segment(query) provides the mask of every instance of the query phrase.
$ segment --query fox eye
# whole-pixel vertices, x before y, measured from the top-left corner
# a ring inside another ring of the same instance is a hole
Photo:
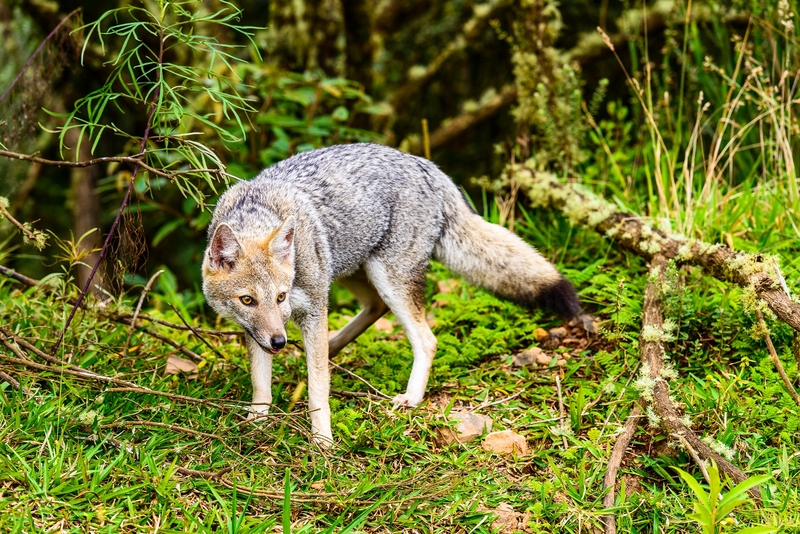
[[[281,292],[283,293],[278,294],[277,298],[277,302],[280,303],[284,301],[286,297],[286,293],[285,292]]]
[[[240,300],[244,305],[249,306],[253,305],[255,301],[252,297],[248,295],[240,296]]]

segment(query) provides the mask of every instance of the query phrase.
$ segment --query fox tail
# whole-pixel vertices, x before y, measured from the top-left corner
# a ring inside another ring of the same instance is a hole
[[[451,212],[446,214],[445,228],[434,249],[434,257],[471,283],[482,286],[499,296],[525,306],[543,308],[557,313],[566,318],[580,314],[580,303],[574,286],[558,272],[556,268],[531,246],[509,230],[486,221],[467,206],[463,199],[459,197],[458,202],[450,204]]]

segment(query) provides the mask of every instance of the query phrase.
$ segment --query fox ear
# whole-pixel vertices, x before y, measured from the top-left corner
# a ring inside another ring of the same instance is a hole
[[[277,231],[270,244],[271,251],[274,257],[287,263],[293,263],[294,257],[294,246],[295,218],[291,215]]]
[[[216,229],[210,243],[209,250],[209,261],[210,267],[214,269],[225,268],[229,269],[233,268],[241,252],[241,248],[232,229],[226,223],[221,223]]]

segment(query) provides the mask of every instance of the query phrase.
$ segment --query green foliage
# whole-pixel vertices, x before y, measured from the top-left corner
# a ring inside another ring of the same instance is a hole
[[[730,531],[727,527],[734,522],[727,518],[737,507],[751,500],[747,493],[750,489],[763,484],[771,479],[771,475],[763,475],[751,477],[735,486],[723,496],[721,492],[722,488],[718,466],[713,462],[705,468],[708,475],[709,488],[707,493],[693,476],[685,471],[676,467],[672,467],[687,484],[695,495],[696,499],[693,505],[695,512],[688,517],[699,523],[703,530],[703,534],[717,534]],[[779,527],[763,526],[755,526],[734,531],[738,534],[767,534],[778,531]]]
[[[79,143],[86,134],[94,152],[104,133],[109,132],[127,139],[130,153],[144,152],[148,165],[169,171],[191,169],[225,169],[222,161],[207,145],[197,140],[200,135],[211,133],[218,135],[226,142],[241,140],[245,133],[242,115],[254,110],[237,89],[235,64],[243,61],[237,51],[242,46],[220,42],[214,34],[219,31],[234,31],[251,38],[252,28],[240,25],[241,10],[224,0],[216,13],[205,14],[195,1],[160,0],[151,8],[131,4],[105,12],[99,19],[85,26],[84,53],[92,38],[96,37],[105,53],[107,40],[113,47],[113,57],[107,62],[112,70],[101,87],[76,101],[73,112],[53,115],[66,119],[58,130],[63,152],[66,133],[74,127],[80,130]],[[107,117],[111,107],[132,110],[148,115],[148,134],[141,138],[119,128]],[[201,177],[213,190],[215,180],[209,172],[195,171],[180,175],[172,181],[184,195],[191,196],[200,206],[204,205],[205,195],[191,179],[192,175]],[[201,61],[186,65],[168,61],[177,54],[189,55]],[[219,124],[223,118],[234,121],[240,133],[238,137]],[[200,112],[202,101],[214,102],[206,111]]]
[[[269,66],[251,64],[246,70],[247,80],[253,84],[251,91],[269,104],[269,108],[255,116],[255,123],[262,126],[256,139],[257,145],[252,147],[257,152],[259,165],[270,165],[299,152],[343,142],[380,142],[382,138],[379,134],[353,127],[353,120],[357,114],[368,115],[383,113],[381,108],[373,104],[372,99],[353,82],[339,78],[328,78],[317,75],[280,72]]]

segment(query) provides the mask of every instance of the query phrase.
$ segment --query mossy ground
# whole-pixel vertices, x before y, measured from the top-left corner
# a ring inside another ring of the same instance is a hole
[[[121,354],[129,327],[108,320],[106,310],[91,308],[80,314],[60,356],[88,369],[162,391],[217,401],[219,407],[183,403],[152,395],[109,391],[108,386],[59,373],[45,373],[0,361],[0,368],[18,378],[31,394],[23,395],[4,382],[0,386],[0,532],[270,532],[282,529],[286,509],[292,532],[491,532],[502,528],[494,520],[502,512],[516,514],[517,526],[531,532],[598,532],[602,527],[602,481],[611,446],[638,393],[632,385],[637,376],[641,301],[648,271],[639,259],[616,250],[608,241],[546,214],[531,214],[516,229],[529,238],[574,281],[588,310],[598,316],[603,340],[569,360],[564,368],[513,368],[511,355],[536,344],[534,330],[559,326],[553,318],[512,305],[461,282],[453,293],[437,294],[437,282],[453,275],[434,265],[429,278],[429,294],[439,345],[426,403],[414,410],[393,408],[389,401],[336,395],[332,400],[335,446],[324,453],[309,443],[305,399],[292,400],[306,374],[299,350],[286,350],[274,362],[275,409],[265,422],[249,423],[240,401],[250,400],[250,389],[245,348],[236,337],[207,337],[224,360],[188,332],[148,325],[207,358],[196,379],[162,375],[166,358],[176,351],[140,331],[135,332],[128,355]],[[666,315],[675,323],[675,340],[664,344],[679,377],[671,382],[675,401],[689,414],[696,432],[730,454],[748,475],[772,474],[773,480],[762,488],[764,507],[745,507],[734,517],[739,524],[779,524],[787,533],[800,528],[799,413],[772,366],[762,340],[753,340],[747,332],[754,320],[742,311],[735,290],[687,268],[672,273],[674,290],[668,295]],[[692,506],[690,491],[670,467],[681,467],[702,478],[688,455],[657,429],[642,424],[623,463],[616,509],[619,532],[692,532],[696,526],[686,517]],[[335,360],[389,396],[402,390],[410,370],[411,352],[398,327],[391,333],[370,329]],[[68,306],[63,292],[25,289],[5,278],[0,283],[2,325],[47,351],[58,333]],[[494,419],[494,430],[510,429],[526,437],[532,453],[520,457],[491,455],[476,442],[443,446],[435,437],[454,407],[479,408]],[[170,302],[197,326],[211,328],[232,326],[206,322],[195,293],[177,293],[169,276],[164,276],[150,295],[146,314],[179,322]],[[330,328],[339,328],[357,306],[345,290],[333,289]],[[797,380],[789,330],[773,323],[773,335],[792,379]],[[366,384],[334,368],[333,389],[368,392]],[[181,474],[179,467],[217,473],[227,469],[222,480]],[[563,385],[566,420],[560,425],[555,373]],[[130,309],[141,288],[118,306]],[[798,274],[790,268],[785,274],[790,282]],[[290,508],[283,508],[288,489]]]

